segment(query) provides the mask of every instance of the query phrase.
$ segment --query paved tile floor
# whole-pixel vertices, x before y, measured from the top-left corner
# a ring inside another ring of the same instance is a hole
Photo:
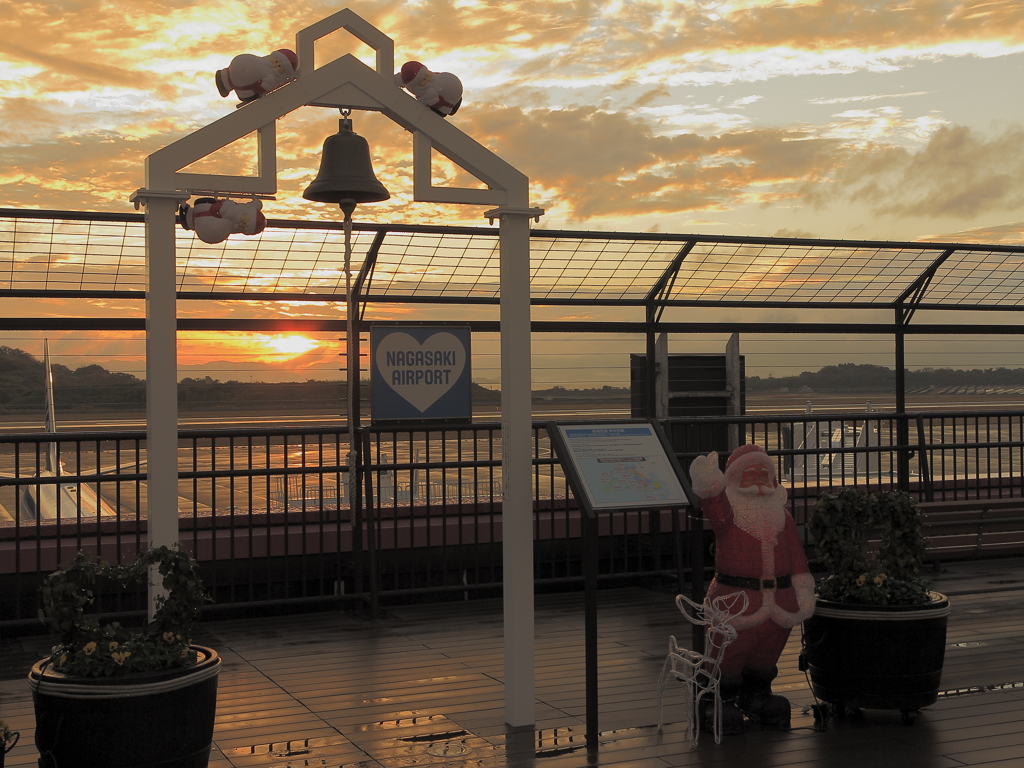
[[[688,630],[667,592],[632,588],[601,591],[599,624],[601,745],[589,754],[584,743],[583,602],[581,593],[539,596],[536,613],[536,726],[516,731],[504,726],[501,604],[497,599],[392,607],[376,623],[346,612],[203,623],[198,641],[216,648],[223,657],[212,768],[271,767],[412,768],[416,766],[529,766],[569,768],[598,765],[661,768],[672,766],[871,768],[951,768],[955,766],[1024,766],[1024,559],[948,564],[936,578],[936,588],[953,597],[941,698],[906,727],[897,712],[858,712],[819,731],[808,708],[814,701],[803,674],[796,669],[800,632],[795,632],[783,657],[775,689],[791,698],[794,730],[784,733],[763,731],[751,725],[743,735],[725,738],[720,746],[704,736],[694,749],[681,723],[679,690],[671,689],[666,699],[667,727],[658,734],[655,686],[670,634],[684,637]],[[31,698],[22,672],[0,681],[0,715],[23,733],[21,742],[7,757],[7,767],[36,765]],[[23,638],[6,644],[14,662],[45,647],[46,638]]]

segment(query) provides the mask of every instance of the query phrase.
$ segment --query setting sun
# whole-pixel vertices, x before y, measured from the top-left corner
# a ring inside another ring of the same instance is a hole
[[[320,346],[320,342],[301,336],[294,335],[282,336],[267,336],[259,335],[254,338],[253,342],[273,350],[276,356],[287,358],[297,357]]]

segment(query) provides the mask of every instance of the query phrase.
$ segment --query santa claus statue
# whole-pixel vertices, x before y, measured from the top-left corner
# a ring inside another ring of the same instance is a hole
[[[204,242],[214,244],[224,241],[232,234],[254,235],[263,231],[266,224],[265,215],[261,212],[262,202],[257,199],[244,203],[237,203],[231,200],[221,200],[205,197],[197,199],[194,207],[183,203],[179,212],[181,226],[186,230],[194,231],[197,237]]]
[[[404,64],[399,72],[395,74],[394,81],[397,86],[406,88],[421,102],[443,117],[455,114],[462,102],[463,87],[458,77],[450,73],[432,73],[419,61],[409,61]]]
[[[296,54],[288,49],[280,49],[264,57],[248,54],[241,54],[234,57],[227,68],[215,71],[215,79],[218,90],[222,97],[227,97],[233,90],[238,98],[244,103],[255,99],[270,91],[295,79],[298,71],[298,59]]]
[[[790,704],[785,697],[772,693],[771,685],[778,672],[777,663],[793,628],[812,615],[815,607],[814,582],[794,520],[784,506],[787,499],[786,489],[778,483],[773,463],[762,447],[748,443],[732,452],[722,473],[716,452],[696,458],[691,465],[692,486],[715,533],[715,575],[707,594],[708,599],[741,591],[749,596],[748,608],[730,622],[738,631],[737,639],[726,647],[720,663],[720,689],[723,701],[723,733],[737,733],[743,730],[743,715],[771,729],[788,730],[790,726]]]

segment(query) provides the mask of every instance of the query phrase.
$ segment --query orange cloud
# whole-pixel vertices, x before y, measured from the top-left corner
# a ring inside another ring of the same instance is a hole
[[[985,211],[1015,211],[1024,205],[1024,129],[1016,125],[989,139],[965,127],[950,126],[938,129],[925,147],[916,152],[901,147],[869,146],[860,151],[848,151],[831,185],[804,190],[807,200],[820,205],[838,199],[867,202],[878,215],[969,218]]]
[[[1024,139],[1018,131],[954,142],[941,132],[941,115],[907,116],[885,103],[836,115],[828,125],[754,122],[742,110],[759,97],[752,93],[694,108],[678,88],[705,91],[719,83],[774,81],[794,74],[894,70],[916,61],[943,57],[994,56],[1024,49],[1024,17],[1016,0],[992,0],[983,4],[929,0],[784,2],[745,0],[736,3],[551,1],[542,3],[369,0],[354,10],[396,41],[396,65],[411,57],[459,74],[467,87],[465,107],[451,122],[529,174],[537,203],[549,209],[551,224],[698,211],[713,213],[779,201],[812,206],[856,198],[908,217],[936,198],[935,215],[956,210],[965,215],[1012,208],[1018,198],[1016,179],[991,165],[995,151],[1003,151],[1012,167]],[[146,155],[235,108],[216,94],[212,73],[242,51],[261,54],[293,43],[295,32],[337,10],[337,5],[316,0],[262,3],[258,14],[246,3],[212,5],[194,0],[166,0],[130,9],[99,0],[46,4],[0,0],[0,132],[2,205],[95,210],[127,210],[129,193],[142,186],[142,165]],[[356,131],[369,140],[378,177],[392,193],[392,201],[357,209],[361,220],[482,224],[480,206],[457,207],[411,202],[411,136],[378,114],[356,114]],[[278,132],[279,195],[265,210],[270,217],[338,219],[338,210],[303,201],[301,192],[317,172],[321,143],[338,125],[330,110],[303,109],[281,119]],[[203,163],[240,173],[254,168],[253,150],[242,143]],[[367,48],[342,31],[318,42],[318,62],[350,50],[368,60]],[[459,170],[438,162],[435,184],[475,185]],[[967,187],[932,195],[939,179],[951,170]],[[957,150],[980,162],[974,169],[950,169]],[[903,183],[914,193],[888,205]]]

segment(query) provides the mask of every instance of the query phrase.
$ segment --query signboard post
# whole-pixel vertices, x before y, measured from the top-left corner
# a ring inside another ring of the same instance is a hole
[[[470,333],[469,327],[436,326],[373,326],[370,331],[371,363],[371,418],[374,423],[427,421],[436,423],[453,422],[467,422],[472,420]]]
[[[556,455],[560,460],[573,493],[583,510],[582,518],[584,541],[585,611],[586,743],[592,751],[598,747],[598,660],[597,637],[598,513],[615,511],[672,509],[688,505],[700,517],[700,506],[663,430],[655,418],[647,421],[547,423],[547,431]]]

